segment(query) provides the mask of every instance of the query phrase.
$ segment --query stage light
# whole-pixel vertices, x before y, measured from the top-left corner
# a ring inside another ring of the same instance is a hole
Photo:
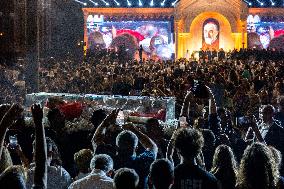
[[[139,0],[139,6],[143,6],[142,2],[140,1],[142,0]]]
[[[272,0],[270,0],[272,6],[275,6],[275,2]]]
[[[154,6],[154,0],[151,0],[150,5],[151,7]]]
[[[128,6],[132,6],[131,2],[128,0],[127,0],[127,4]]]
[[[110,4],[104,0],[100,0],[104,3],[105,3],[106,6],[109,6]]]
[[[88,0],[96,6],[98,6],[98,3],[91,0]]]
[[[262,6],[264,6],[264,3],[259,0],[256,1]]]
[[[244,2],[245,2],[250,6],[252,6],[252,3],[248,1],[244,0]]]
[[[165,1],[167,0],[163,0],[163,3],[162,1],[161,6],[164,6],[165,5]]]
[[[87,4],[88,3],[84,2],[77,0],[73,0],[76,2],[85,6],[87,6]]]
[[[120,3],[118,1],[114,0],[114,1],[118,7],[119,5],[120,7]]]
[[[177,0],[173,2],[172,5],[173,6],[175,6],[178,1],[179,0]]]

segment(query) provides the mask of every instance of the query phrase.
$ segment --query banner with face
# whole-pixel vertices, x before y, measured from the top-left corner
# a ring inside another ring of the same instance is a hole
[[[206,19],[203,24],[202,39],[203,37],[202,44],[202,49],[205,50],[218,50],[219,48],[219,34],[220,28],[219,23],[216,19],[210,18]]]

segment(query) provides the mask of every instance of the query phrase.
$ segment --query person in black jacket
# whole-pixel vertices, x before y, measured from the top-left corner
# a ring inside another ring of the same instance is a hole
[[[275,110],[273,106],[271,105],[267,105],[262,108],[262,121],[258,126],[260,133],[266,144],[274,147],[279,150],[283,155],[284,153],[284,130],[283,128],[278,121],[274,119]],[[281,168],[281,173],[283,173],[283,164]]]

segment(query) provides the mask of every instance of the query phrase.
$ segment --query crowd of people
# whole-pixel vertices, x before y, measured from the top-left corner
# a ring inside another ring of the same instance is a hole
[[[8,66],[4,64],[0,64],[0,81],[1,79],[0,86],[1,93],[0,100],[0,104],[7,103],[18,102],[22,104],[23,104],[24,100],[26,87],[24,79],[24,71],[22,66]]]
[[[86,63],[77,63],[71,60],[59,61],[50,58],[47,64],[41,64],[40,77],[40,91],[80,94],[84,93],[120,95],[171,96],[176,97],[176,118],[180,120],[178,127],[163,127],[157,118],[150,118],[143,124],[137,124],[127,120],[123,125],[117,125],[116,120],[120,110],[116,109],[108,113],[103,110],[95,110],[89,119],[93,127],[88,130],[66,132],[66,118],[57,106],[49,107],[48,113],[44,115],[42,107],[36,104],[30,107],[34,124],[27,126],[23,112],[22,101],[12,105],[3,103],[18,102],[17,98],[8,100],[5,96],[0,107],[0,188],[14,188],[87,189],[91,188],[104,189],[112,188],[117,189],[193,189],[197,188],[242,189],[273,189],[284,187],[284,167],[282,163],[282,155],[284,151],[284,85],[283,80],[284,74],[282,54],[275,51],[246,50],[241,52],[234,51],[224,57],[210,60],[206,57],[199,60],[157,61],[145,60],[141,62],[132,60],[123,62],[106,54],[98,58],[93,57]],[[14,76],[15,80],[7,79],[10,74],[2,74],[10,83],[1,84],[1,87],[13,88],[21,76]],[[4,92],[4,95],[15,95],[14,91]],[[48,125],[43,124],[44,116],[48,117]],[[268,60],[266,55],[275,55]]]

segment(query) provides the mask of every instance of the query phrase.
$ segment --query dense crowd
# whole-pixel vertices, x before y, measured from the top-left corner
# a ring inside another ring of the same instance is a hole
[[[57,106],[49,106],[47,115],[43,114],[43,108],[36,104],[31,107],[33,125],[26,125],[20,101],[15,105],[1,104],[0,109],[0,188],[30,188],[71,189],[76,188],[87,189],[91,188],[140,189],[148,188],[159,189],[193,189],[198,188],[209,189],[273,189],[284,187],[282,156],[284,152],[284,85],[283,80],[284,74],[282,54],[277,51],[267,51],[247,50],[230,52],[226,57],[203,57],[199,60],[157,61],[145,60],[141,62],[133,60],[123,62],[105,52],[105,56],[97,57],[93,56],[85,63],[77,63],[71,60],[59,61],[51,59],[42,65],[40,72],[40,91],[51,92],[107,94],[121,95],[176,96],[176,118],[180,120],[178,127],[163,127],[157,118],[148,118],[144,124],[131,123],[129,119],[121,126],[116,124],[119,108],[108,113],[104,110],[95,110],[89,119],[92,124],[92,129],[70,132],[66,132],[66,116]],[[15,75],[14,80],[8,79],[9,74],[4,73],[4,77],[9,82],[0,85],[12,89],[21,77]],[[17,102],[17,98],[9,100],[4,98],[2,103]],[[16,94],[12,90],[4,93],[4,95]],[[46,115],[48,122],[45,126],[42,121]]]
[[[0,64],[0,88],[1,92],[0,101],[1,104],[6,103],[18,102],[22,104],[24,100],[24,97],[26,93],[26,87],[24,79],[24,71],[22,66],[9,66],[2,64]]]

